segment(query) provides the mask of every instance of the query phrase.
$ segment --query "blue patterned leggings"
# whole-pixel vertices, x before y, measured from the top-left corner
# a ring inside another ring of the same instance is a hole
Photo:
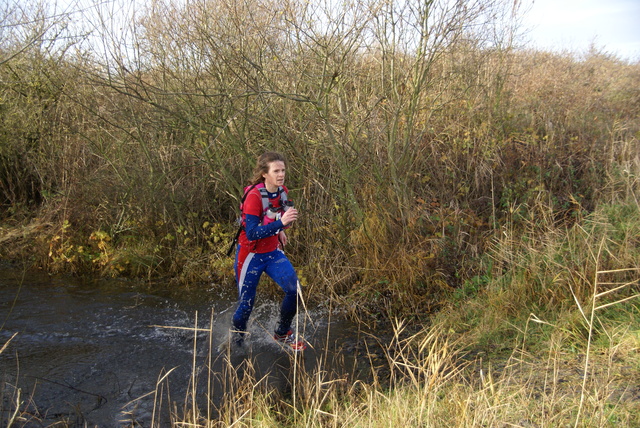
[[[233,326],[236,331],[246,332],[247,323],[254,306],[256,291],[261,276],[264,271],[281,287],[285,294],[282,302],[279,322],[275,330],[276,334],[283,335],[287,333],[290,328],[293,318],[297,312],[298,298],[298,277],[291,263],[281,249],[266,253],[252,253],[238,245],[234,267],[238,286],[238,306],[233,318]]]

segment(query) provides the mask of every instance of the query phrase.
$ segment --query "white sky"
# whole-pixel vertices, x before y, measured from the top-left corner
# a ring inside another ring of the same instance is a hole
[[[526,35],[529,46],[546,50],[559,51],[567,51],[578,54],[586,53],[592,44],[599,50],[614,54],[624,60],[640,61],[640,0],[512,0],[521,3],[524,21],[524,28],[529,30]],[[99,0],[55,0],[58,5],[76,5],[70,7],[77,9],[77,3],[90,4]],[[115,3],[129,4],[130,9],[131,0],[115,0]],[[137,3],[145,3],[142,0]]]
[[[527,0],[523,2],[524,8],[531,5],[524,18],[524,26],[532,29],[528,34],[531,46],[547,50],[560,51],[565,50],[577,53],[586,52],[592,43],[600,50],[615,54],[622,59],[640,61],[640,0]]]

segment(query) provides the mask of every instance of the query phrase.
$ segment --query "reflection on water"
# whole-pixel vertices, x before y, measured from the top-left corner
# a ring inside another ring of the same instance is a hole
[[[19,401],[19,410],[25,420],[14,426],[47,426],[63,420],[67,426],[113,427],[128,426],[149,426],[153,417],[156,422],[160,416],[154,414],[154,394],[159,377],[170,370],[171,400],[178,402],[186,395],[193,372],[194,350],[197,367],[205,367],[211,355],[213,372],[222,371],[224,366],[224,345],[235,304],[234,288],[223,294],[213,288],[188,291],[168,288],[151,292],[130,282],[118,280],[85,280],[67,277],[55,277],[0,267],[0,347],[10,341],[0,357],[0,384],[2,397],[0,425],[5,425]],[[360,333],[354,325],[330,317],[320,309],[298,315],[298,324],[311,346],[301,357],[307,370],[312,370],[320,358],[336,372],[354,369],[355,360],[347,350],[352,350]],[[267,301],[256,305],[249,330],[251,334],[246,351],[232,355],[232,362],[239,365],[249,358],[259,375],[269,374],[276,387],[287,388],[289,355],[270,339],[270,333],[277,319],[278,303]],[[221,401],[214,388],[212,399],[214,405]],[[199,331],[194,335],[196,317]],[[209,330],[213,333],[210,347]],[[197,396],[206,397],[206,390]]]

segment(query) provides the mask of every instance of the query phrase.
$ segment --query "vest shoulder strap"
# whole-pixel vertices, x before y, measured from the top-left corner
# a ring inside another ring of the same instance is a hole
[[[265,187],[260,187],[259,190],[261,195],[263,211],[266,211],[269,207],[269,193]]]
[[[260,192],[262,199],[263,211],[266,211],[269,207],[269,193],[266,187],[259,187],[258,189]],[[281,201],[281,205],[284,205],[284,201],[288,201],[287,193],[282,186],[278,188],[278,192],[280,195]]]

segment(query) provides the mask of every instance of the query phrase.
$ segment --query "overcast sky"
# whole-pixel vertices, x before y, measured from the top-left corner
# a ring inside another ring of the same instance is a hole
[[[640,61],[640,0],[524,0],[524,6],[531,5],[529,12],[525,16],[525,25],[533,30],[528,35],[533,46],[548,50],[560,51],[565,49],[576,53],[585,52],[593,42],[595,46],[607,52],[613,53],[624,59],[636,60]]]
[[[640,61],[640,0],[512,0],[515,2],[519,1],[522,7],[521,12],[525,12],[523,25],[531,31],[527,35],[530,46],[546,50],[559,51],[565,50],[578,54],[586,52],[592,43],[599,49],[615,54],[621,58],[634,61]],[[56,0],[57,5],[77,9],[77,2],[88,4],[94,3],[96,0]],[[127,9],[131,9],[132,0],[116,0],[116,3],[128,4]],[[145,0],[136,0],[136,3],[144,3]]]

